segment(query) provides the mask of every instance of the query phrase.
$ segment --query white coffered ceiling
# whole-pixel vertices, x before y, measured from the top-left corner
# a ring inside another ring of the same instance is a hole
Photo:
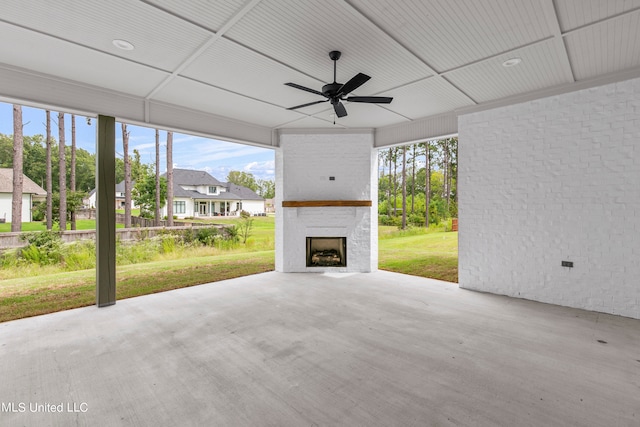
[[[286,128],[375,128],[379,146],[456,130],[454,117],[460,112],[640,75],[640,0],[186,0],[1,0],[0,11],[0,97],[94,113],[114,115],[120,119],[270,145],[274,130]],[[283,85],[292,82],[318,90],[334,78],[328,51],[342,50],[336,79],[343,83],[359,72],[373,77],[353,94],[391,96],[395,99],[388,105],[345,103],[349,116],[334,120],[329,102],[292,111],[286,108],[323,98]],[[126,40],[136,48],[121,51],[111,42],[116,39]],[[520,65],[504,68],[504,60],[521,58]]]

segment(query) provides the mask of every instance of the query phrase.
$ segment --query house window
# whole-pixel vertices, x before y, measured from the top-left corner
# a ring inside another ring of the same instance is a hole
[[[216,194],[217,192],[217,187],[213,186],[210,186],[209,189],[209,194]]]
[[[173,204],[173,210],[174,214],[182,214],[186,213],[186,202],[184,201],[174,201]]]

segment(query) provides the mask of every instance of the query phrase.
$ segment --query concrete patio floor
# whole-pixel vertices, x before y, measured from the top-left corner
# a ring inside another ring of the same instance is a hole
[[[90,307],[0,324],[0,426],[134,425],[143,426],[495,426],[640,426],[640,321],[626,318],[461,290],[454,284],[381,271],[369,274],[287,274],[273,272],[120,301],[109,308]]]

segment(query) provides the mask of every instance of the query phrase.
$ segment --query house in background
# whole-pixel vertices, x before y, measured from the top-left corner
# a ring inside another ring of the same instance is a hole
[[[0,221],[8,223],[12,221],[12,205],[13,183],[13,168],[0,168]],[[43,201],[46,197],[46,191],[25,175],[23,174],[22,218],[22,222],[31,222],[32,218],[32,206],[34,201]]]
[[[115,199],[116,209],[124,209],[125,205],[125,195],[124,180],[116,185],[115,192]],[[92,189],[83,201],[85,207],[92,209],[96,207],[96,190]],[[134,209],[138,207],[132,199],[131,204],[131,208]],[[132,181],[132,189],[135,185],[135,181]]]
[[[225,183],[218,180],[205,171],[182,169],[173,169],[173,213],[177,218],[194,217],[229,216],[236,216],[243,210],[253,215],[265,215],[265,200],[252,190],[232,183]],[[161,212],[163,217],[167,215],[166,205]]]

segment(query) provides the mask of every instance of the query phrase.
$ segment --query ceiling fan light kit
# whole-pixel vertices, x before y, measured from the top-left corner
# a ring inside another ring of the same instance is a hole
[[[293,83],[284,83],[288,86],[322,96],[326,99],[303,104],[288,108],[288,110],[293,110],[329,101],[333,106],[336,116],[340,118],[348,115],[342,101],[368,103],[389,104],[394,99],[391,97],[369,96],[351,96],[347,97],[348,94],[355,90],[368,81],[372,77],[359,73],[344,84],[336,82],[336,77],[337,61],[341,56],[341,51],[331,51],[329,54],[330,59],[334,62],[334,78],[332,83],[325,84],[320,91],[309,88]]]

